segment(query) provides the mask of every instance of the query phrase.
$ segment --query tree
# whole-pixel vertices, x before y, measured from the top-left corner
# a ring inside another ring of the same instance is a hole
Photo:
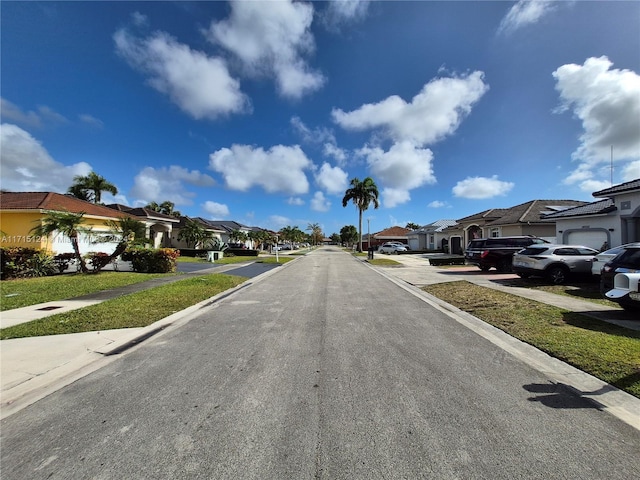
[[[168,201],[163,201],[160,205],[156,202],[151,202],[144,207],[157,212],[176,217],[180,217],[182,212],[175,210],[175,203]]]
[[[330,237],[332,243],[336,244],[340,244],[341,242],[341,237],[339,234],[335,233],[333,233]]]
[[[199,223],[191,219],[187,218],[184,227],[182,227],[178,236],[178,240],[184,240],[187,244],[189,246],[193,245],[193,248],[196,249],[200,246],[205,246],[208,242],[212,242],[214,239],[213,233],[208,231]]]
[[[306,231],[311,231],[310,237],[312,245],[317,245],[322,242],[324,236],[322,230],[322,229],[318,223],[310,223],[307,227]]]
[[[86,176],[77,176],[73,177],[74,183],[68,190],[69,193],[77,198],[90,201],[96,204],[101,204],[101,193],[105,191],[115,195],[119,192],[118,191],[115,185],[109,182],[103,177],[92,171]]]
[[[362,220],[363,212],[367,210],[372,201],[376,210],[379,206],[379,194],[377,186],[371,177],[366,177],[362,182],[357,178],[353,178],[350,182],[351,187],[346,190],[342,203],[344,208],[351,200],[356,206],[359,213],[359,240],[358,251],[362,253]]]
[[[412,230],[418,230],[422,227],[421,226],[417,224],[412,222],[408,222],[405,228]]]
[[[244,244],[248,239],[248,235],[245,231],[239,230],[236,229],[229,234],[229,238],[231,241]]]
[[[340,237],[341,243],[348,245],[352,245],[353,243],[357,242],[358,238],[358,231],[355,226],[351,225],[343,226],[340,232]]]
[[[84,221],[85,212],[73,213],[69,212],[47,211],[44,217],[40,220],[40,224],[33,228],[31,231],[34,235],[48,237],[54,233],[61,234],[69,238],[77,261],[79,262],[80,268],[83,273],[89,272],[85,262],[80,252],[78,238],[81,233],[87,233],[91,230],[81,226]]]

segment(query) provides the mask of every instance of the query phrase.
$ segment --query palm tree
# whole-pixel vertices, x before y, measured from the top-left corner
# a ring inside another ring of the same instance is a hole
[[[86,233],[90,229],[81,227],[81,225],[84,221],[85,212],[76,213],[53,211],[48,211],[40,221],[40,224],[33,228],[31,232],[38,236],[48,237],[54,233],[62,234],[70,239],[76,259],[79,263],[82,272],[85,273],[88,271],[84,258],[80,255],[78,238],[80,233]]]
[[[314,224],[309,223],[307,227],[306,231],[311,231],[310,238],[311,236],[312,243],[313,245],[317,245],[321,242],[323,237],[322,230],[322,229],[318,223],[312,223]]]
[[[201,224],[191,219],[187,218],[186,221],[185,226],[181,228],[178,236],[178,240],[185,240],[188,246],[193,245],[193,249],[197,249],[199,244],[204,243],[212,238],[212,234],[205,229]]]
[[[378,200],[379,194],[377,186],[372,178],[368,177],[361,181],[357,178],[353,178],[350,182],[351,187],[346,190],[342,203],[345,208],[350,200],[355,204],[359,212],[359,244],[358,251],[362,253],[362,220],[363,212],[367,209],[372,201],[376,210],[379,206],[379,202]]]
[[[147,204],[145,208],[147,208],[157,212],[176,217],[180,217],[182,212],[175,210],[175,204],[170,201],[165,201],[160,204],[154,201]]]
[[[74,177],[74,184],[68,189],[68,193],[82,199],[91,201],[92,203],[101,204],[101,193],[105,191],[115,195],[119,192],[118,191],[115,185],[109,182],[103,177],[92,171],[86,176],[81,176],[79,175]]]

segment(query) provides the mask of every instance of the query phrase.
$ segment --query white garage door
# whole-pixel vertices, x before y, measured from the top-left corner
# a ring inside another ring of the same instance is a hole
[[[599,250],[607,239],[606,233],[602,231],[592,231],[587,230],[583,231],[570,232],[568,236],[567,243],[573,245],[582,245],[590,247]]]

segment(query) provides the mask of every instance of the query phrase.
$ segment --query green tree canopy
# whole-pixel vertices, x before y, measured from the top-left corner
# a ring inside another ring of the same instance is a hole
[[[42,219],[40,220],[38,225],[31,229],[32,234],[49,238],[48,237],[53,234],[61,234],[69,238],[77,261],[78,261],[82,272],[85,273],[88,271],[85,261],[80,252],[78,238],[81,233],[88,233],[91,229],[82,227],[84,220],[85,211],[77,213],[54,211],[47,211]]]
[[[412,222],[408,222],[405,228],[412,230],[418,230],[422,227],[421,226],[417,224]]]
[[[93,203],[100,204],[101,202],[101,194],[105,191],[115,195],[119,192],[118,191],[115,185],[109,182],[103,177],[92,171],[88,175],[84,176],[78,175],[73,178],[74,184],[68,189],[68,193],[80,199],[89,201]]]
[[[341,228],[339,237],[341,242],[347,245],[352,245],[358,241],[358,231],[356,227],[352,225],[348,225]]]
[[[362,253],[362,216],[364,211],[368,209],[369,205],[373,203],[376,210],[379,206],[379,194],[377,186],[371,177],[366,177],[362,182],[357,178],[353,178],[350,183],[351,187],[346,190],[342,202],[344,208],[351,200],[357,207],[359,214],[359,242],[358,251]]]

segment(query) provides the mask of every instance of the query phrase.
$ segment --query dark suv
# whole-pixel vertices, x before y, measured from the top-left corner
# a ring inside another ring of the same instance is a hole
[[[614,279],[617,273],[640,273],[640,243],[631,243],[624,246],[624,250],[615,257],[605,264],[601,271],[600,280],[600,288],[603,296],[609,291],[614,288]],[[609,299],[616,301],[624,308],[630,310],[640,310],[640,301],[636,293],[623,296],[615,299],[611,298]]]
[[[550,243],[540,238],[531,236],[515,236],[511,237],[498,237],[494,238],[478,239],[470,241],[465,252],[465,263],[478,266],[483,271],[488,271],[492,267],[501,272],[508,272],[512,271],[512,258],[515,253],[533,244]]]

